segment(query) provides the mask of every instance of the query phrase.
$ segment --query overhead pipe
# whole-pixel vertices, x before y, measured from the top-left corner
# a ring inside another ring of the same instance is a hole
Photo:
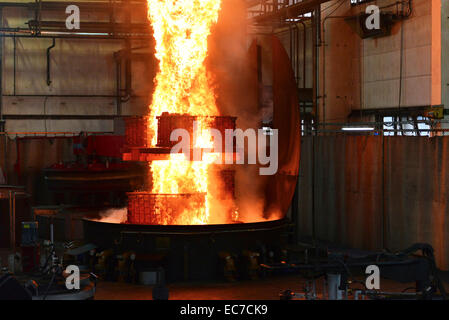
[[[67,31],[63,22],[49,21],[41,21],[41,15],[42,11],[54,9],[59,10],[65,9],[67,7],[68,3],[64,1],[48,1],[36,0],[33,2],[23,3],[17,2],[4,2],[0,3],[0,8],[11,7],[26,8],[30,10],[34,10],[34,21],[29,21],[29,28],[1,28],[1,31],[14,32],[27,32],[34,36],[40,36],[46,26],[53,28],[57,27],[59,32],[67,32]],[[111,1],[83,2],[71,2],[70,4],[78,6],[82,10],[109,11],[112,7],[120,9],[122,7],[130,8],[128,6],[141,6],[143,10],[139,10],[145,13],[146,4],[146,0],[132,1],[131,0],[111,3]],[[151,37],[146,23],[136,24],[127,24],[131,26],[131,30],[136,30],[136,28],[143,31],[142,33],[130,32],[131,38],[136,38],[136,35],[143,40],[145,40]],[[89,26],[98,30],[98,27],[105,29],[107,33],[109,31],[108,27],[111,23],[91,22],[84,22],[84,26]],[[120,39],[130,38],[128,37],[119,37],[114,35],[113,38]],[[3,37],[8,36],[4,34],[0,34]],[[104,38],[108,39],[112,37],[111,36]],[[90,33],[96,33],[89,31],[85,31]],[[125,25],[126,24],[121,24],[118,26]],[[52,32],[56,30],[48,30]]]
[[[127,40],[125,49],[120,51],[114,52],[114,56],[116,63],[116,87],[117,109],[117,115],[121,115],[121,107],[122,103],[129,101],[133,97],[132,90],[132,62],[131,55],[133,50],[136,50],[150,48],[150,46],[146,45],[135,47],[131,47],[131,42]],[[124,57],[125,63],[125,96],[122,95],[122,82],[121,84],[122,76],[122,61]]]
[[[306,56],[307,50],[306,52],[307,44],[307,32],[306,25],[303,20],[299,20],[299,23],[301,23],[303,27],[303,87],[305,90],[306,86]],[[296,74],[299,74],[299,63],[297,66],[298,70],[297,71],[298,73]],[[299,42],[299,31],[298,33],[298,44]]]
[[[87,120],[111,120],[117,117],[114,115],[56,115],[44,114],[46,115],[38,114],[5,114],[4,117],[5,119],[16,120],[26,120],[24,119],[33,120],[82,120],[80,119]]]
[[[14,136],[20,135],[24,135],[33,136],[33,138],[38,138],[41,136],[45,137],[47,135],[72,135],[77,136],[81,133],[79,132],[31,132],[4,132],[0,131],[0,135],[2,135],[6,137],[9,135]],[[113,132],[83,132],[89,135],[104,135],[113,134]]]
[[[37,22],[35,26],[34,25],[35,30],[34,34],[40,34],[41,22],[41,12],[42,6],[41,8],[42,1],[40,0],[35,0],[36,5],[35,8],[35,21]],[[33,28],[32,24],[31,26],[30,24],[29,26],[32,31]]]
[[[126,97],[122,98],[122,102],[126,102],[130,100],[132,92],[132,69],[131,48],[131,43],[128,39],[125,43],[126,43],[126,51],[127,53],[125,59],[125,96]]]
[[[296,74],[298,88],[300,87],[299,82],[300,67],[299,58],[299,50],[300,52],[299,45],[300,42],[299,37],[299,29],[298,24],[294,23],[293,28],[290,23],[288,31],[289,33],[290,49],[289,47],[291,61],[292,63],[292,67]],[[304,21],[310,19],[298,19],[298,23],[300,23],[303,27],[303,63],[302,78],[303,82],[302,87],[306,89],[306,71],[307,49],[307,27]],[[296,42],[292,40],[294,32],[296,32]],[[296,52],[292,49],[295,47],[296,48]]]
[[[150,34],[150,31],[148,27],[148,23],[117,23],[113,21],[105,22],[89,22],[85,21],[81,23],[81,28],[73,32],[80,33],[100,33],[109,34],[113,35],[123,33],[133,33],[134,30],[143,34]],[[27,23],[31,29],[38,30],[36,33],[37,35],[43,31],[54,32],[67,32],[65,22],[57,21],[49,21],[33,20],[29,20]],[[111,17],[112,20],[115,17]]]
[[[50,51],[55,47],[55,38],[53,38],[51,46],[47,48],[47,86],[50,86],[52,82],[51,79],[50,71],[51,71],[50,67],[51,67],[50,55]]]
[[[4,132],[6,127],[4,118],[3,117],[3,85],[2,81],[3,77],[3,44],[4,40],[0,37],[0,132]],[[4,138],[4,169],[5,167],[4,174],[5,182],[8,183],[9,181],[7,164],[8,156],[8,140],[6,136]],[[4,26],[3,25],[3,9],[4,8],[0,7],[0,27]]]
[[[68,98],[115,98],[118,96],[116,95],[112,95],[92,94],[50,94],[52,95],[44,94],[5,94],[2,96],[11,97],[37,97]]]
[[[117,116],[121,115],[122,110],[121,109],[122,102],[121,95],[121,60],[116,60],[116,114]]]
[[[89,2],[83,1],[85,2],[70,2],[71,5],[75,5],[82,9],[87,10],[91,9],[97,11],[102,10],[106,11],[109,10],[109,1],[103,1]],[[67,1],[40,1],[41,8],[45,10],[64,10],[68,5]],[[37,3],[36,1],[34,2],[4,2],[0,3],[0,8],[7,7],[11,7],[33,9],[36,7]],[[134,0],[129,0],[127,1],[119,1],[113,4],[118,7],[125,6],[137,6],[146,7],[146,0],[142,0],[138,1]]]
[[[294,61],[293,54],[293,28],[291,24],[288,25],[289,29],[289,43],[290,59],[293,66]]]
[[[131,76],[130,64],[125,62],[125,91],[126,93],[124,97],[122,94],[122,58],[119,51],[114,53],[114,56],[116,64],[116,115],[119,116],[122,114],[122,103],[128,101],[131,97],[131,84],[129,83]]]
[[[16,41],[16,37],[14,37],[13,40],[13,90],[14,96],[16,93],[16,60],[17,55],[16,54],[16,48],[17,46]]]
[[[19,32],[9,30],[5,32],[0,29],[0,38],[22,38],[45,39],[65,39],[88,40],[114,40],[121,41],[129,39],[134,40],[151,40],[152,36],[149,34],[147,35],[139,34],[127,36],[113,36],[99,35],[95,33],[85,33],[81,34],[73,33],[67,33],[49,32],[47,35],[43,34],[35,35],[28,32],[27,33]]]
[[[297,25],[295,24],[289,24],[290,36],[290,48],[291,54],[290,58],[291,60],[292,68],[295,74],[295,81],[298,87],[298,75],[296,72],[296,67],[298,58],[298,54],[297,37]]]
[[[313,79],[312,83],[313,89],[313,105],[315,116],[315,122],[316,126],[319,122],[318,109],[318,92],[319,88],[318,83],[319,76],[318,71],[318,36],[319,35],[318,28],[320,24],[321,15],[320,14],[320,5],[313,10],[312,19],[312,35],[313,48],[312,46],[313,54]],[[312,157],[311,161],[312,165],[311,171],[312,173],[311,184],[312,201],[311,205],[312,227],[312,237],[313,245],[316,246],[316,221],[315,186],[315,171],[316,149],[316,137],[312,135]],[[317,135],[316,130],[315,131],[315,135]]]
[[[298,87],[299,89],[299,30],[298,25],[296,22],[294,25],[295,41],[295,48],[296,52],[295,57],[294,73],[296,73],[297,88]]]
[[[319,87],[319,77],[318,60],[319,50],[318,52],[319,34],[318,27],[320,24],[320,13],[319,15],[320,8],[314,10],[312,18],[312,35],[313,33],[312,42],[312,48],[313,54],[312,52],[313,60],[313,79],[312,83],[313,93],[313,106],[315,118],[315,124],[319,124],[319,109],[318,105]]]

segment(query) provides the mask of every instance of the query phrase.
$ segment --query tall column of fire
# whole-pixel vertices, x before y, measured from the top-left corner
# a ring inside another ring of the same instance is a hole
[[[213,25],[217,22],[222,0],[148,0],[148,17],[154,32],[156,57],[159,62],[159,69],[155,79],[155,88],[149,109],[148,124],[148,146],[154,148],[162,146],[158,142],[158,128],[160,119],[163,115],[193,118],[199,123],[198,135],[191,147],[198,148],[213,148],[213,142],[209,129],[215,122],[209,119],[219,116],[214,92],[210,86],[205,61],[208,54],[208,39]],[[151,161],[150,163],[151,203],[154,213],[160,217],[157,221],[158,224],[208,224],[210,219],[210,206],[212,199],[210,181],[212,177],[210,167],[214,159],[210,156],[200,161],[191,161],[180,154],[170,155],[168,159]],[[174,219],[167,210],[174,205],[174,201],[159,202],[167,195],[175,196],[184,207],[181,214],[178,213]],[[147,202],[135,202],[134,207],[147,205]],[[204,195],[204,201],[197,201],[195,195]]]

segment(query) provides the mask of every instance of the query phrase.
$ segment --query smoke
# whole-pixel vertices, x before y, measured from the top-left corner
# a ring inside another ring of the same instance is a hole
[[[221,115],[237,117],[237,127],[243,130],[250,128],[256,129],[261,127],[262,119],[262,112],[258,104],[258,90],[255,86],[253,75],[255,71],[250,69],[248,49],[251,40],[247,31],[249,27],[248,22],[246,5],[244,0],[223,0],[218,22],[212,31],[209,41],[209,54],[206,64],[211,73],[211,79],[216,95],[216,99]],[[233,165],[236,172],[235,180],[236,186],[236,203],[228,199],[221,199],[211,203],[211,217],[219,223],[228,223],[215,216],[214,212],[227,212],[234,210],[233,206],[238,206],[238,222],[254,222],[277,218],[281,214],[273,214],[266,212],[267,204],[265,203],[267,178],[259,175],[259,165]]]
[[[116,209],[116,208],[103,211],[99,212],[100,218],[96,219],[92,219],[92,220],[106,223],[116,223],[120,224],[122,223],[126,223],[127,219],[127,209],[126,207],[124,208]]]
[[[244,0],[224,0],[222,3],[222,9],[217,23],[212,30],[212,34],[209,39],[209,56],[206,62],[208,68],[211,72],[211,78],[216,95],[217,104],[221,114],[227,116],[238,116],[238,126],[243,129],[250,128],[254,128],[260,118],[258,114],[254,114],[254,108],[249,107],[257,102],[250,95],[251,89],[251,85],[248,80],[248,65],[247,60],[249,39],[247,34],[248,24],[246,4]]]

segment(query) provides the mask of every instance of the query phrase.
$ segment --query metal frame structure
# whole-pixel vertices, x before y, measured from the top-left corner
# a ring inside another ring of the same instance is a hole
[[[449,120],[437,120],[433,119],[419,120],[414,119],[406,121],[404,120],[394,119],[390,124],[383,121],[347,122],[307,123],[303,123],[302,134],[304,136],[314,136],[322,134],[355,135],[385,135],[385,133],[394,133],[393,135],[413,136],[409,133],[417,133],[418,136],[422,136],[422,133],[429,133],[428,137],[449,135]],[[363,128],[369,126],[369,130],[344,131],[342,128]],[[425,124],[429,126],[429,128],[420,129],[417,124]],[[414,129],[404,129],[402,125],[413,125]],[[384,127],[392,127],[387,129]]]
[[[288,19],[294,19],[299,16],[313,11],[323,3],[330,1],[331,0],[248,0],[248,7],[250,8],[248,12],[252,20],[257,24],[272,23],[276,21]],[[257,9],[250,9],[257,6]]]
[[[142,38],[146,39],[151,37],[150,29],[146,23],[131,23],[131,10],[138,12],[146,12],[146,0],[133,0],[127,1],[119,0],[97,1],[81,1],[75,2],[34,0],[34,2],[6,2],[0,3],[0,9],[9,8],[20,8],[27,9],[34,12],[34,19],[27,21],[28,28],[0,28],[0,36],[37,36],[41,37],[50,34],[50,37],[67,38],[71,37],[80,38],[127,39],[128,38]],[[60,21],[48,21],[42,20],[42,12],[59,10],[65,13],[65,10],[68,5],[77,5],[81,10],[88,11],[94,10],[97,12],[103,12],[108,15],[109,19],[105,22],[83,22],[81,29],[76,32],[68,32],[64,22]],[[117,22],[117,12],[126,12],[125,22]],[[104,33],[104,35],[98,35],[98,33]]]

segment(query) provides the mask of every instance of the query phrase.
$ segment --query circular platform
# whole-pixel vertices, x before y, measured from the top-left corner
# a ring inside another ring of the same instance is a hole
[[[158,225],[141,225],[110,223],[99,222],[87,218],[83,220],[85,241],[91,242],[102,248],[112,248],[117,252],[133,251],[142,256],[158,256],[159,260],[151,265],[165,268],[168,281],[185,281],[218,279],[222,273],[220,256],[227,255],[233,256],[238,261],[246,250],[261,253],[265,253],[276,250],[281,247],[285,239],[284,235],[288,224],[287,219],[253,223],[241,223],[218,225],[164,226]]]

